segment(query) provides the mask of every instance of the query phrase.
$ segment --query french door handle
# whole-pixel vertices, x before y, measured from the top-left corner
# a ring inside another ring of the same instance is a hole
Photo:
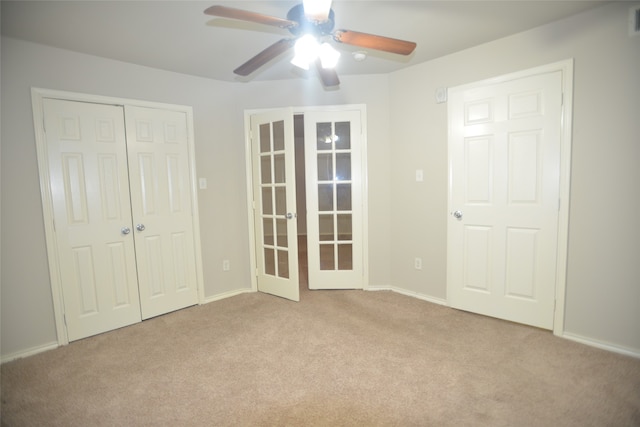
[[[293,219],[294,217],[297,218],[297,213],[287,213],[286,216],[287,219]]]
[[[144,224],[137,224],[136,227],[137,230],[140,231],[140,232],[145,230],[145,228]]]

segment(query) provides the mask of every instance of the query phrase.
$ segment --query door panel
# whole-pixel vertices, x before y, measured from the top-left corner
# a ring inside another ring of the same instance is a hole
[[[560,161],[561,72],[554,72],[493,84],[451,90],[449,107],[450,123],[449,153],[450,157],[450,216],[448,230],[448,298],[453,307],[549,329],[553,327],[558,228]]]
[[[49,99],[43,100],[47,149],[57,246],[68,337],[72,341],[141,321],[136,272],[133,235],[122,233],[132,228],[125,136],[122,107]]]
[[[315,111],[306,113],[304,117],[305,135],[305,163],[306,177],[309,284],[309,289],[359,289],[363,287],[363,271],[362,178],[361,157],[362,149],[360,111],[341,111],[321,112]]]
[[[139,107],[125,106],[125,113],[127,130],[129,170],[131,185],[132,212],[135,220],[132,233],[135,237],[142,318],[145,319],[193,305],[198,303],[192,204],[187,121],[186,114],[182,112]]]
[[[289,109],[251,115],[254,204],[254,213],[258,290],[295,301],[299,301],[299,284],[297,230],[293,112]]]

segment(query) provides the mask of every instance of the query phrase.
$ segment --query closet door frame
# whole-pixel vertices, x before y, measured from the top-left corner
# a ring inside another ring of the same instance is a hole
[[[193,109],[189,106],[176,105],[121,98],[37,88],[31,88],[31,95],[39,176],[43,213],[49,272],[58,345],[65,345],[69,343],[69,339],[65,323],[65,316],[61,279],[59,268],[59,255],[57,250],[52,198],[46,140],[44,129],[44,115],[43,100],[48,98],[79,102],[85,102],[120,106],[124,107],[129,106],[146,107],[184,112],[187,117],[189,153],[190,184],[192,204],[197,288],[198,286],[198,304],[203,304],[204,300],[203,274],[200,235],[196,168],[194,143],[193,116]]]

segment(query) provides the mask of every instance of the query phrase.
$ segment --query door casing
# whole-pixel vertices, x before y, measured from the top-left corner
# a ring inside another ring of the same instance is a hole
[[[553,334],[561,336],[564,330],[564,320],[568,242],[569,214],[572,124],[573,84],[573,58],[562,61],[463,85],[456,86],[457,89],[464,90],[495,84],[541,74],[560,71],[562,76],[561,81],[562,101],[560,131],[560,172],[559,189],[560,203],[558,217],[557,259],[556,268],[555,309],[554,315]],[[451,197],[451,174],[449,176],[449,200]],[[448,169],[450,174],[452,169],[450,163]],[[448,205],[452,205],[450,199]]]
[[[369,285],[368,244],[368,202],[367,137],[366,106],[362,104],[346,104],[348,105],[292,107],[293,115],[303,115],[307,112],[318,111],[326,112],[353,111],[360,111],[362,139],[361,162],[362,184],[362,224],[363,290],[367,290]],[[247,199],[250,254],[251,290],[257,293],[257,278],[255,273],[257,268],[256,247],[253,202],[253,177],[251,132],[251,115],[258,114],[274,109],[260,109],[258,110],[245,110],[245,168],[247,175]]]
[[[195,166],[194,133],[192,125],[193,121],[193,114],[192,107],[128,99],[62,91],[39,88],[32,88],[31,93],[37,155],[45,231],[45,235],[55,321],[58,345],[67,345],[69,341],[64,319],[64,306],[60,273],[58,266],[59,255],[56,248],[56,239],[54,221],[53,203],[50,190],[49,171],[47,156],[46,137],[43,127],[44,118],[43,99],[50,98],[72,101],[114,105],[143,107],[179,111],[185,113],[187,117],[189,148],[190,180],[189,187],[191,192],[196,270],[196,279],[198,291],[198,303],[202,304],[204,300],[204,289],[197,194],[197,180]]]

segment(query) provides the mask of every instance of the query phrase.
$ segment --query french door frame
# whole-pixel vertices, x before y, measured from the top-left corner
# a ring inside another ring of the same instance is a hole
[[[153,108],[184,112],[187,118],[190,173],[190,183],[193,217],[192,216],[196,271],[196,280],[198,291],[198,304],[204,304],[204,286],[200,235],[195,152],[194,147],[193,112],[192,107],[186,106],[151,102],[122,98],[53,90],[33,87],[31,91],[32,104],[41,196],[43,204],[43,212],[46,244],[57,338],[58,346],[70,344],[65,321],[65,315],[61,276],[58,263],[59,255],[57,248],[54,220],[53,201],[50,188],[50,171],[48,162],[46,138],[43,126],[44,120],[43,99],[48,98],[70,101],[114,105],[125,107],[130,106]]]
[[[362,184],[362,226],[363,230],[362,237],[363,275],[363,290],[367,290],[369,286],[368,243],[368,200],[367,135],[366,104],[348,104],[347,105],[292,107],[293,115],[303,115],[309,112],[328,112],[359,111],[361,122],[361,162]],[[251,116],[281,108],[262,109],[245,110],[244,124],[245,130],[245,167],[247,175],[247,197],[248,219],[250,253],[251,289],[254,293],[258,291],[256,271],[257,267],[255,229],[253,202],[253,176],[251,130]]]

